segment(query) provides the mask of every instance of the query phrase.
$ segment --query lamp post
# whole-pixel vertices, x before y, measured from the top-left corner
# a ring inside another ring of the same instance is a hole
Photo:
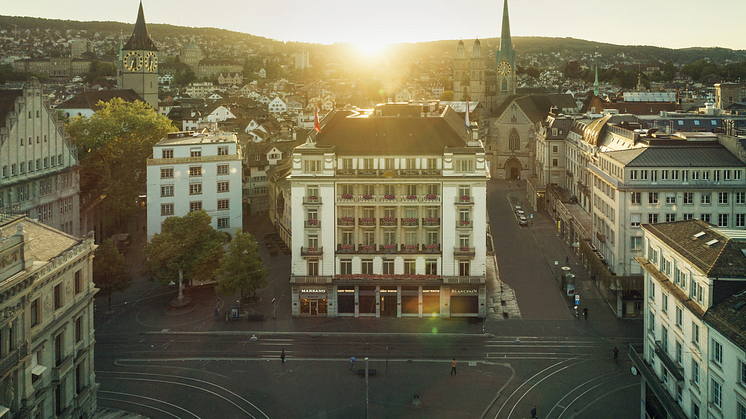
[[[276,319],[276,300],[274,297],[271,302],[272,302],[273,308],[273,319]]]
[[[369,358],[365,356],[365,374],[366,392],[365,413],[365,415],[366,419],[369,419],[369,375],[368,362]]]

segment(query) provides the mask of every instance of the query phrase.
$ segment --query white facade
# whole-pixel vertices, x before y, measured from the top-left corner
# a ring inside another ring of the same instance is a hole
[[[238,229],[242,228],[242,153],[234,134],[205,135],[188,132],[171,133],[153,147],[153,158],[149,159],[147,164],[148,240],[161,231],[161,224],[168,216],[182,216],[189,212],[203,210],[212,216],[212,226],[231,235]]]
[[[268,105],[268,109],[270,113],[283,113],[287,112],[287,106],[285,102],[279,97],[275,97]]]

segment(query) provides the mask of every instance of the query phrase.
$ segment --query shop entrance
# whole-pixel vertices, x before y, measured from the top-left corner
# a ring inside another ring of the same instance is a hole
[[[300,315],[307,316],[327,315],[327,299],[322,299],[300,298]]]
[[[380,312],[380,316],[390,316],[397,317],[397,299],[396,295],[382,295],[381,297]]]

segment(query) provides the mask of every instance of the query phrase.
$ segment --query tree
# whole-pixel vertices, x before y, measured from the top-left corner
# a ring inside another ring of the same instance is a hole
[[[145,248],[146,261],[141,271],[143,275],[147,276],[153,281],[165,285],[178,278],[179,286],[179,300],[183,300],[184,278],[188,279],[190,283],[194,280],[199,281],[204,281],[215,278],[220,266],[220,260],[224,251],[222,246],[226,238],[225,234],[211,226],[212,217],[205,210],[188,213],[182,217],[169,217],[163,222],[162,232],[155,235]]]
[[[526,68],[526,74],[529,76],[533,77],[534,79],[538,79],[540,76],[540,70],[532,66],[528,66],[530,67]]]
[[[81,167],[81,195],[92,194],[104,197],[103,204],[109,225],[126,220],[134,210],[139,192],[144,189],[146,178],[146,160],[152,153],[152,147],[168,133],[176,130],[173,124],[167,117],[160,115],[143,102],[129,103],[117,98],[107,102],[99,102],[100,110],[90,117],[75,117],[66,127],[79,153]]]
[[[132,278],[129,271],[129,266],[124,257],[114,245],[111,239],[106,239],[96,250],[93,262],[93,278],[94,284],[99,288],[98,297],[108,297],[108,308],[111,309],[111,295],[115,292],[122,292],[129,288],[132,282]]]
[[[250,234],[237,230],[220,262],[220,274],[216,291],[225,295],[233,295],[238,291],[241,299],[247,294],[253,293],[268,284],[267,278],[268,272],[264,267],[255,238]]]
[[[574,60],[570,60],[572,61],[567,62],[563,70],[565,77],[572,79],[578,79],[582,78],[583,70],[579,62]]]
[[[454,97],[454,92],[451,90],[446,90],[441,94],[440,99],[442,101],[452,101]]]

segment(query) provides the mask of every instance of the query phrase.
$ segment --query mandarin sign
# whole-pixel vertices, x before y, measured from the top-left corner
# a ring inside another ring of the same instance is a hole
[[[324,289],[301,289],[300,292],[303,293],[326,293],[326,290]]]

